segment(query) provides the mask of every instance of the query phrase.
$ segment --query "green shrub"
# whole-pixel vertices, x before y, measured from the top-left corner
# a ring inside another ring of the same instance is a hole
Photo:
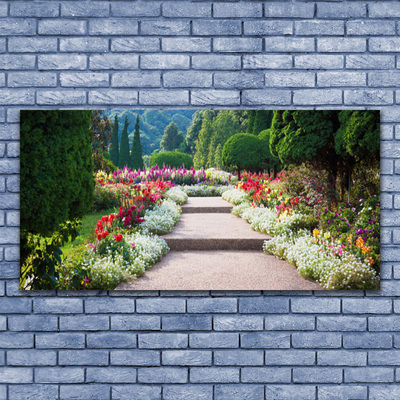
[[[150,159],[150,167],[157,166],[161,167],[164,165],[173,168],[179,168],[183,165],[188,169],[193,167],[193,158],[190,154],[183,153],[176,151],[164,151],[166,152],[153,153]]]

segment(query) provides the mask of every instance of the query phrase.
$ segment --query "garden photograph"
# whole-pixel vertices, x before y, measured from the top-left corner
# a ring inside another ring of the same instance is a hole
[[[372,110],[149,110],[21,110],[20,115],[20,238],[20,290],[347,290],[380,290],[380,112]]]

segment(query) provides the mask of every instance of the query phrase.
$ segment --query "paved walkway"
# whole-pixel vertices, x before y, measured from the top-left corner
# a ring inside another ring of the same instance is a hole
[[[295,268],[285,261],[277,259],[275,256],[263,254],[262,249],[263,242],[270,239],[270,236],[252,230],[247,222],[231,214],[232,205],[218,197],[201,198],[191,197],[186,205],[182,206],[182,216],[174,230],[163,237],[172,250],[141,277],[133,281],[120,284],[117,289],[126,290],[322,290],[321,286],[314,282],[305,279],[298,274]]]

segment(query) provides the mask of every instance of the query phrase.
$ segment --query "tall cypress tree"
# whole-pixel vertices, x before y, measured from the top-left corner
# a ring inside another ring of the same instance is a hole
[[[258,110],[255,112],[255,116],[253,126],[253,130],[249,132],[255,135],[257,135],[262,131],[270,128],[272,123],[273,114],[273,110]]]
[[[130,167],[137,170],[143,168],[142,145],[141,146],[140,135],[140,122],[139,115],[137,115],[132,145],[130,156]]]
[[[249,133],[253,133],[255,118],[256,114],[256,110],[249,110],[248,113],[248,119],[246,132]]]
[[[126,166],[129,166],[129,147],[128,130],[128,126],[129,124],[127,116],[125,116],[125,120],[124,127],[122,132],[120,145],[119,160],[119,167],[122,168]]]
[[[117,115],[115,115],[113,130],[111,141],[111,145],[110,156],[112,163],[116,166],[120,165],[119,164],[119,140],[118,136],[119,126]]]

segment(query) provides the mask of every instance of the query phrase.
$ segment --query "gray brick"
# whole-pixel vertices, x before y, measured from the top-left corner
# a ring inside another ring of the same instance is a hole
[[[317,77],[317,83],[319,87],[331,87],[342,86],[346,87],[351,86],[366,86],[366,72],[353,72],[339,71],[341,72],[333,71],[329,71],[327,72],[318,72]]]
[[[42,385],[30,384],[28,385],[13,385],[9,387],[9,399],[12,400],[26,399],[27,400],[47,400],[51,398],[58,398],[58,389],[57,385]]]
[[[311,298],[313,299],[301,298],[293,298],[291,304],[292,312],[297,313],[340,313],[340,299],[326,298],[327,299],[318,298],[320,299]]]
[[[237,300],[233,298],[192,298],[187,300],[187,306],[188,312],[193,313],[232,313],[237,311]]]
[[[60,73],[60,83],[62,87],[105,87],[109,85],[109,77],[108,73],[86,73],[82,72],[76,73],[70,72],[72,73]],[[44,75],[41,72],[40,75]]]
[[[131,333],[113,332],[102,332],[98,333],[91,333],[87,335],[87,347],[90,348],[135,348],[137,340],[136,335]]]
[[[65,385],[60,386],[60,400],[79,399],[85,399],[108,400],[110,397],[110,386],[97,384],[91,385]]]
[[[33,69],[35,65],[35,55],[10,55],[6,54],[1,56],[0,63],[0,68],[4,70],[11,70],[15,69],[20,70],[20,69],[27,70]]]
[[[58,321],[57,317],[53,316],[43,316],[30,315],[26,316],[8,316],[8,326],[9,330],[14,331],[56,331],[58,328]]]
[[[366,314],[387,314],[391,313],[392,309],[392,304],[391,300],[381,299],[368,299],[364,298],[362,299],[343,299],[342,304],[343,309],[343,313]]]
[[[372,18],[391,18],[400,17],[400,5],[396,2],[391,1],[386,3],[378,2],[369,4],[369,17]]]
[[[5,75],[4,73],[0,73],[0,87],[4,87],[5,85]],[[2,120],[1,117],[1,113],[0,116],[0,121]],[[5,120],[1,121],[4,122],[4,121]],[[5,112],[4,113],[5,115]]]
[[[336,350],[328,350],[326,351],[318,351],[317,356],[317,364],[323,366],[367,366],[367,353],[365,352],[354,351]]]
[[[207,330],[211,330],[212,326],[212,317],[210,316],[185,315],[183,316],[162,316],[162,329],[165,331],[189,331],[194,330],[198,331]]]
[[[289,298],[277,297],[272,298],[264,297],[257,297],[251,298],[239,298],[239,312],[242,313],[285,313],[289,312]]]
[[[99,70],[107,69],[108,70],[115,70],[134,69],[138,68],[138,55],[112,54],[101,54],[97,55],[90,55],[89,60],[90,69]]]
[[[33,380],[33,368],[12,368],[4,367],[0,369],[0,383],[6,383],[10,384],[15,383],[31,383]]]
[[[136,370],[131,368],[107,367],[109,368],[87,368],[86,377],[86,382],[89,383],[136,383]]]
[[[369,365],[400,365],[400,351],[396,350],[378,350],[380,351],[372,350],[374,351],[369,351],[368,357],[368,361]]]
[[[88,350],[63,350],[59,351],[59,365],[84,365],[103,366],[108,365],[108,352],[103,350]]]
[[[158,54],[156,55],[142,55],[140,59],[140,65],[142,69],[189,69],[189,56],[185,55],[174,55]]]
[[[6,17],[8,12],[8,4],[6,3],[1,3],[0,6],[0,17]]]
[[[110,359],[111,365],[139,366],[156,366],[160,365],[160,354],[158,351],[148,350],[114,350],[110,352]]]
[[[342,383],[342,369],[338,368],[293,368],[293,382],[296,383]]]
[[[259,350],[215,350],[214,353],[214,364],[217,365],[240,366],[243,365],[264,365],[264,355],[263,351]]]
[[[135,38],[116,38],[111,40],[111,50],[114,52],[156,52],[160,50],[160,41],[158,38],[142,37]]]
[[[195,383],[239,383],[239,368],[219,367],[213,367],[211,368],[190,368],[190,382]]]
[[[400,71],[379,71],[375,72],[370,72],[368,76],[368,80],[369,86],[376,87],[389,87],[398,86],[400,83]]]
[[[315,87],[315,74],[307,72],[283,72],[279,71],[279,72],[272,71],[265,74],[265,86],[273,88],[274,87],[285,87],[283,88],[292,87]]]
[[[7,317],[5,316],[0,316],[0,331],[6,331],[7,329]],[[3,290],[3,295],[1,296],[4,296],[4,287]]]
[[[29,37],[12,37],[8,39],[8,48],[10,52],[20,53],[19,52],[37,53],[56,52],[57,50],[57,38]]]
[[[259,385],[240,384],[242,385],[215,385],[215,400],[264,400],[264,386]]]
[[[244,348],[290,348],[290,334],[288,333],[256,332],[258,333],[249,333],[241,334],[241,347]]]
[[[131,315],[130,315],[120,315],[116,316],[111,316],[111,330],[133,330],[137,331],[146,330],[159,330],[161,326],[160,317],[158,316]]]
[[[346,105],[388,105],[393,104],[393,91],[389,90],[372,90],[367,89],[363,90],[344,90],[344,101]]]
[[[244,331],[255,331],[263,329],[263,316],[239,316],[233,315],[231,316],[214,316],[214,330],[219,331],[233,331],[237,330]]]
[[[18,160],[15,160],[4,159],[0,160],[0,173],[4,174],[5,173],[17,173],[19,168],[19,164]],[[14,231],[9,229],[10,234],[14,233]],[[0,235],[1,236],[3,236],[8,230],[4,230],[3,235]],[[5,236],[3,240],[7,239]],[[8,240],[6,241],[9,242]]]
[[[177,20],[173,21],[167,20],[145,20],[141,22],[141,29],[140,33],[143,35],[155,35],[159,36],[180,35],[190,35],[190,22]]]
[[[395,66],[395,61],[394,56],[386,55],[374,55],[369,54],[367,55],[346,55],[346,68],[351,69],[376,69],[380,70],[389,69],[393,69]]]
[[[112,387],[112,398],[118,400],[131,400],[135,399],[139,400],[141,399],[156,400],[161,400],[161,387],[152,385],[151,386],[145,385],[140,385],[137,384],[133,385],[120,385]]]
[[[140,105],[188,105],[189,103],[189,93],[187,90],[163,91],[143,91],[143,90],[139,92],[139,101]],[[165,311],[158,311],[161,313],[178,313],[182,312],[182,305],[178,300],[184,300],[182,299],[160,299],[160,307]],[[176,303],[172,302],[169,305],[166,301],[166,310],[162,306],[164,300],[172,300],[177,301]],[[157,311],[146,311],[147,307],[143,304],[141,308],[142,312],[159,312]],[[154,308],[155,310],[158,309],[157,303],[152,303],[149,309]],[[173,304],[176,304],[176,309],[175,307]]]
[[[276,366],[286,365],[290,366],[295,365],[314,365],[316,360],[316,354],[314,351],[302,350],[266,350],[265,355],[265,364],[268,365],[278,365]]]
[[[264,6],[264,16],[270,18],[306,18],[313,18],[314,14],[314,4],[310,3],[298,3],[296,4],[280,2],[267,2]]]
[[[218,36],[223,35],[232,36],[241,35],[242,30],[242,26],[241,21],[233,20],[195,20],[192,22],[193,26],[193,35],[197,35],[199,36],[203,35],[210,36]]]
[[[43,2],[25,3],[27,2],[14,2],[10,4],[10,16],[13,17],[55,17],[59,16],[59,3]]]
[[[104,52],[108,51],[108,39],[100,38],[60,38],[60,51],[67,52]]]
[[[381,317],[369,317],[368,320],[368,326],[370,331],[399,331],[400,329],[400,316],[385,316]]]
[[[214,18],[242,18],[244,17],[249,18],[254,17],[258,18],[262,17],[262,4],[256,3],[236,3],[229,4],[229,8],[223,3],[214,3],[213,14]]]
[[[93,1],[91,2],[67,2],[61,4],[61,16],[66,17],[104,17],[109,15],[109,4],[102,2]]]
[[[54,55],[38,55],[38,70],[66,70],[71,69],[75,70],[77,69],[82,70],[86,68],[87,64],[87,59],[85,55],[67,54],[69,55],[58,54]]]
[[[212,364],[212,351],[192,350],[168,350],[162,352],[162,365],[171,365],[194,366],[206,366]]]
[[[383,38],[375,37],[369,39],[369,50],[372,52],[397,52],[400,46],[400,38],[387,37]]]
[[[392,231],[390,230],[386,230],[382,229],[381,232],[381,243],[384,244],[391,244],[392,242]],[[396,275],[395,278],[396,280]]]
[[[19,249],[20,248],[16,247],[5,248],[5,260],[8,261],[19,261],[20,255]]]
[[[111,35],[115,36],[122,35],[138,35],[138,21],[133,19],[125,19],[127,20],[119,19],[113,19],[110,18],[106,19],[94,19],[89,21],[89,35]]]
[[[369,399],[372,400],[381,400],[392,399],[396,398],[400,396],[400,386],[396,386],[390,385],[386,386],[382,385],[376,385],[378,386],[371,385],[369,393]]]
[[[322,316],[317,318],[317,329],[320,331],[365,331],[367,327],[367,322],[365,317],[340,316],[328,316],[326,317]]]
[[[338,105],[342,104],[342,93],[340,90],[328,89],[309,89],[307,90],[300,90],[294,91],[293,98],[293,104],[298,105],[308,105],[323,104]]]
[[[82,35],[86,33],[86,26],[85,21],[81,21],[66,19],[58,19],[56,20],[40,20],[38,23],[38,33],[41,35]]]
[[[162,51],[167,52],[182,52],[182,49],[185,49],[186,52],[211,52],[211,39],[207,38],[162,38]]]
[[[128,2],[121,2],[117,2],[111,3],[111,15],[117,17],[155,17],[160,16],[160,3],[156,2],[134,2],[136,3]]]
[[[154,368],[150,367],[145,369],[139,368],[138,371],[138,382],[143,383],[188,383],[188,372],[187,368],[163,367]]]
[[[250,106],[253,105],[260,105],[264,104],[269,105],[289,105],[291,102],[291,92],[287,90],[269,90],[267,91],[263,89],[261,90],[256,89],[254,90],[244,90],[242,93],[242,104]]]
[[[322,400],[351,400],[355,399],[366,400],[367,398],[367,387],[352,385],[344,385],[340,386],[336,385],[325,386],[319,385],[318,388],[318,398]]]
[[[60,329],[65,331],[78,330],[96,331],[101,330],[109,330],[109,317],[105,316],[81,315],[74,315],[72,316],[64,316],[60,317]]]
[[[28,35],[34,35],[36,32],[36,19],[22,19],[12,18],[12,24],[10,24],[10,19],[6,19],[0,20],[0,36]]]
[[[292,330],[296,331],[311,330],[315,330],[315,317],[308,316],[292,315],[279,315],[277,316],[267,316],[265,319],[265,330]]]
[[[303,385],[266,385],[266,398],[270,399],[291,400],[295,398],[300,398],[303,400],[314,400],[316,396],[316,391],[315,386],[310,386],[302,384]]]
[[[138,95],[136,91],[126,90],[120,90],[104,89],[102,90],[91,91],[89,94],[88,103],[96,105],[99,104],[109,105],[111,104],[132,105],[136,105],[138,102]]]
[[[262,21],[244,21],[244,34],[247,35],[293,35],[293,23],[290,21],[268,20]]]
[[[35,382],[40,383],[83,383],[85,379],[84,376],[84,368],[75,367],[64,368],[54,367],[52,368],[39,368],[35,369]]]
[[[37,104],[44,105],[67,105],[86,104],[86,92],[82,90],[80,91],[73,90],[69,91],[68,90],[56,91],[42,91],[37,93]]]
[[[280,368],[252,367],[247,367],[241,369],[241,378],[242,382],[247,383],[290,383],[291,379],[291,368]]]
[[[337,333],[313,332],[309,332],[305,333],[292,333],[292,346],[295,348],[341,348],[341,334]]]
[[[238,52],[262,52],[262,38],[213,38],[213,48],[214,52],[233,52],[237,53]]]
[[[346,52],[346,53],[350,52],[361,53],[366,51],[366,39],[362,38],[317,38],[317,51],[320,52],[327,52],[327,53],[331,52],[340,53]]]
[[[93,298],[85,300],[85,313],[108,313],[133,313],[135,310],[135,299],[130,299],[106,298]]]
[[[369,20],[355,20],[351,21],[346,21],[346,29],[347,35],[355,35],[359,36],[366,35],[395,35],[395,21]],[[382,6],[382,2],[378,5]],[[371,7],[370,9],[369,9],[371,14]],[[372,6],[372,4],[369,5]]]
[[[211,398],[213,394],[213,390],[212,386],[206,385],[189,385],[187,384],[183,386],[181,385],[167,385],[163,387],[163,400],[185,400],[191,398],[198,400],[207,400]]]
[[[197,87],[212,87],[212,72],[207,72],[195,71],[189,70],[191,71],[177,71],[165,72],[163,75],[163,81],[164,87],[180,88],[184,87],[188,88]]]
[[[33,348],[34,342],[34,335],[30,333],[18,333],[0,332],[0,340],[2,349],[10,348],[14,348],[18,349],[23,348]]]
[[[353,3],[345,3],[338,6],[333,3],[317,3],[317,18],[336,18],[340,19],[345,18],[357,18],[366,17],[367,13],[366,6],[365,4]]]
[[[240,94],[237,92],[225,90],[191,90],[191,105],[206,105],[208,104],[213,105],[240,105]]]
[[[291,56],[287,55],[243,55],[243,68],[246,69],[291,69],[293,64]]]
[[[172,333],[150,333],[148,334],[139,334],[139,348],[155,349],[182,348],[186,348],[188,345],[188,334]]]
[[[2,209],[14,209],[18,208],[19,202],[19,196],[18,196],[11,194],[3,194],[0,198],[0,205]],[[5,266],[2,266],[2,278],[6,277],[3,275],[5,270]],[[0,99],[1,97],[1,91],[0,93]]]
[[[2,298],[0,302],[0,314],[8,314],[11,309],[14,314],[31,314],[32,303],[31,299],[27,298]],[[4,231],[4,228],[0,228],[0,232]],[[5,241],[2,237],[0,241]],[[0,236],[4,236],[1,233]]]
[[[241,61],[240,56],[232,55],[211,55],[192,55],[192,65],[193,69],[214,70],[239,70],[241,67]],[[187,62],[187,67],[189,64],[189,59]],[[180,57],[186,57],[185,55]]]
[[[37,72],[31,72],[10,72],[8,75],[8,86],[11,87],[57,87],[57,77],[55,73]]]
[[[296,68],[305,69],[339,69],[343,68],[344,64],[344,56],[340,55],[325,55],[315,54],[313,55],[296,55],[294,59]]]
[[[192,348],[238,348],[239,344],[239,333],[221,333],[211,332],[209,333],[194,333],[189,335],[189,346]]]
[[[390,334],[380,333],[359,333],[357,334],[347,334],[343,335],[343,347],[346,348],[372,349],[375,348],[392,348],[392,338]]]
[[[167,2],[162,5],[162,13],[164,17],[181,18],[204,18],[211,17],[211,3],[197,3],[179,2],[175,1],[173,2]]]
[[[57,355],[56,351],[50,350],[29,350],[25,349],[23,350],[12,350],[7,352],[7,364],[11,366],[55,366],[56,364]]]
[[[383,142],[382,144],[381,153],[381,157],[390,158],[400,158],[400,143],[396,142]],[[390,190],[388,186],[382,186],[386,188],[386,190]],[[398,182],[394,181],[394,185]],[[395,179],[395,176],[390,178]]]
[[[346,368],[344,371],[344,378],[345,382],[357,383],[362,382],[374,383],[375,382],[379,383],[394,382],[394,372],[392,368],[370,367],[365,367],[363,368]]]
[[[295,21],[295,32],[297,35],[306,36],[326,35],[330,36],[332,35],[336,36],[340,35],[344,35],[344,21],[333,21],[311,20],[307,20],[303,21]]]

